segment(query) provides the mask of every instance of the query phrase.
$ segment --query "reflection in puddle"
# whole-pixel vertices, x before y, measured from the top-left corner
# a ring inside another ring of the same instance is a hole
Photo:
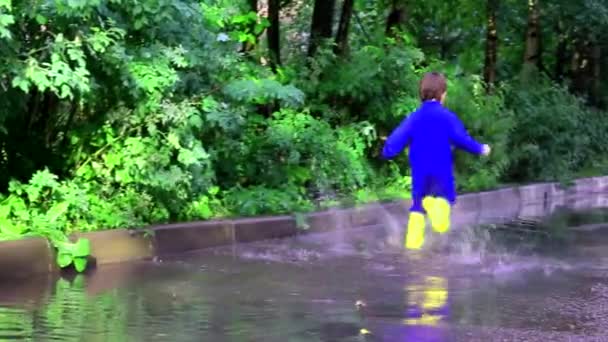
[[[448,292],[447,279],[442,277],[433,276],[429,276],[424,278],[423,284],[409,284],[405,287],[407,298],[407,309],[408,307],[407,318],[404,319],[404,324],[414,326],[418,325],[427,326],[437,326],[440,321],[447,315],[448,309]]]
[[[392,310],[392,306],[374,305],[365,312],[363,323],[365,328],[361,330],[361,334],[370,336],[369,340],[376,341],[415,341],[419,342],[430,341],[435,342],[448,341],[449,327],[446,322],[449,314],[449,304],[448,279],[442,276],[435,275],[426,277],[408,284],[402,289],[405,299],[403,303],[399,305],[399,313]],[[366,304],[357,302],[357,306]]]

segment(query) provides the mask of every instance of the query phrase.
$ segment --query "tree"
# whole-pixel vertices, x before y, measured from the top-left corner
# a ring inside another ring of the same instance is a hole
[[[524,64],[534,66],[539,69],[542,69],[542,45],[540,27],[540,23],[539,0],[529,0],[528,5],[528,15],[526,36],[524,58]]]
[[[484,78],[487,91],[491,91],[493,86],[496,81],[496,68],[497,60],[498,38],[496,19],[496,13],[498,4],[498,0],[487,0],[487,25],[485,53]]]
[[[321,42],[325,39],[329,39],[332,37],[332,33],[335,5],[335,0],[315,0],[310,33],[310,39],[308,51],[308,56],[310,57],[314,56]]]
[[[273,71],[276,71],[278,66],[281,65],[280,37],[280,0],[269,0],[268,5],[268,19],[270,22],[270,26],[267,31],[268,45],[269,50],[270,54],[270,64]]]
[[[557,34],[558,39],[557,46],[555,52],[555,58],[554,79],[559,82],[563,81],[564,77],[565,77],[566,67],[568,63],[568,40],[569,36],[562,18],[559,18],[556,23],[555,27],[555,31]]]
[[[350,22],[353,14],[354,0],[344,0],[339,24],[338,29],[336,36],[335,47],[334,51],[337,55],[341,55],[345,54],[348,48],[348,37]]]
[[[395,37],[395,30],[401,29],[405,22],[406,12],[405,5],[403,0],[392,0],[391,5],[388,16],[386,22],[386,27],[385,34],[390,37]]]

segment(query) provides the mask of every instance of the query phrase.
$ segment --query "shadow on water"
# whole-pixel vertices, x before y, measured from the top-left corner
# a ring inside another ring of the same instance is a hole
[[[0,340],[125,341],[441,341],[603,341],[608,332],[608,233],[603,228],[608,219],[608,210],[596,209],[590,212],[563,208],[546,217],[512,220],[496,219],[501,223],[458,227],[448,236],[430,235],[424,250],[415,252],[402,250],[403,227],[387,213],[384,226],[361,229],[341,229],[335,232],[305,235],[279,241],[268,241],[207,250],[157,261],[103,267],[85,276],[34,279],[24,284],[0,283]]]

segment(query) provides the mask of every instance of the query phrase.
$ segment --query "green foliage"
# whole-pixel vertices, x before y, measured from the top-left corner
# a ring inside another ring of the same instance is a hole
[[[458,151],[456,158],[456,166],[459,188],[469,191],[487,190],[498,185],[504,177],[511,161],[511,151],[508,145],[510,136],[514,129],[515,121],[513,114],[510,109],[505,106],[503,98],[504,94],[503,89],[497,89],[493,95],[486,94],[481,80],[477,77],[457,77],[452,74],[448,74],[449,79],[448,88],[447,106],[458,115],[465,125],[470,135],[481,142],[491,145],[492,151],[490,158],[482,158]]]
[[[9,195],[0,202],[0,239],[5,240],[19,239],[25,237],[38,236],[48,238],[57,251],[57,261],[60,267],[64,268],[73,264],[78,272],[82,272],[86,267],[90,250],[89,241],[85,239],[79,239],[74,243],[70,242],[67,234],[71,231],[76,230],[84,212],[82,207],[81,190],[75,187],[58,181],[56,176],[45,170],[35,174],[27,185],[12,181],[9,188]]]
[[[13,15],[11,14],[12,8],[11,0],[0,0],[0,39],[10,39],[12,36],[8,26],[12,25],[15,21]]]
[[[382,184],[361,189],[356,192],[354,196],[355,203],[362,204],[380,201],[402,199],[406,200],[411,198],[411,176],[395,176],[390,179],[387,184]]]
[[[188,102],[176,103],[162,102],[154,112],[143,110],[132,113],[127,110],[119,110],[91,137],[72,135],[72,143],[82,147],[85,140],[89,148],[74,156],[73,163],[77,165],[75,176],[90,184],[94,184],[103,196],[109,199],[116,197],[121,199],[115,205],[122,209],[117,214],[122,212],[124,219],[112,223],[135,225],[145,222],[162,222],[180,217],[193,200],[201,201],[201,192],[212,187],[213,178],[210,157],[197,137],[202,127],[202,119],[198,110]],[[123,115],[130,115],[131,121],[122,120]]]
[[[374,124],[392,127],[396,123],[395,116],[404,113],[395,113],[390,105],[416,93],[417,89],[418,76],[416,72],[416,65],[423,60],[424,55],[417,48],[391,45],[387,48],[376,45],[367,45],[350,54],[348,64],[339,59],[328,50],[324,50],[318,53],[319,57],[315,60],[309,77],[302,83],[302,87],[309,94],[313,108],[323,111],[326,118],[340,122],[370,118]],[[336,108],[329,109],[328,105],[334,103]],[[343,111],[348,111],[348,116],[344,119],[347,114]]]
[[[517,180],[547,180],[564,179],[571,176],[584,165],[588,165],[594,162],[597,155],[605,155],[606,149],[602,143],[607,127],[605,121],[599,116],[597,111],[587,109],[580,99],[568,93],[566,89],[552,84],[546,81],[532,82],[518,87],[511,95],[509,101],[514,111],[516,119],[516,126],[511,135],[509,146],[511,150],[512,163],[509,174]]]
[[[256,104],[267,104],[273,101],[279,101],[283,104],[291,106],[301,106],[304,102],[304,96],[303,92],[291,85],[283,85],[276,81],[271,79],[253,79],[249,80],[236,80],[227,84],[224,90],[227,96],[237,101]]]
[[[299,189],[292,186],[279,187],[275,188],[268,188],[261,186],[251,186],[246,189],[238,188],[234,188],[227,192],[225,196],[226,205],[230,211],[236,215],[245,216],[254,216],[277,213],[304,212],[313,210],[314,206],[311,201],[304,197]]]

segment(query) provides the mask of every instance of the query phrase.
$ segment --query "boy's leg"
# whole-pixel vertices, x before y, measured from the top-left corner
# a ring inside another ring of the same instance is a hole
[[[448,232],[450,225],[451,207],[450,202],[446,199],[442,197],[427,197],[423,204],[431,222],[431,225],[434,231],[442,234]]]
[[[426,221],[422,205],[422,199],[413,190],[413,203],[410,209],[410,214],[409,216],[407,230],[404,243],[406,249],[419,249],[424,245],[424,240]]]
[[[450,227],[451,207],[455,201],[455,188],[452,174],[448,174],[438,178],[438,183],[439,187],[435,197],[428,197],[423,200],[423,206],[429,217],[433,230],[442,234],[448,232]]]
[[[405,240],[405,248],[410,249],[420,249],[424,244],[424,239],[426,222],[424,214],[420,212],[416,211],[411,211],[409,216],[407,230]]]

